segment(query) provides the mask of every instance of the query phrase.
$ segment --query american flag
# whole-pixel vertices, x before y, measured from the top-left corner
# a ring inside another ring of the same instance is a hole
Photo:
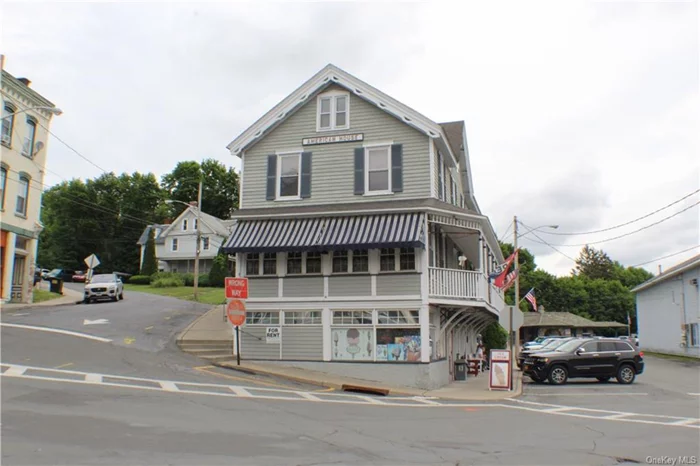
[[[536,298],[534,292],[534,288],[532,288],[524,297],[524,299],[527,299],[532,305],[534,310],[537,311],[537,305]]]

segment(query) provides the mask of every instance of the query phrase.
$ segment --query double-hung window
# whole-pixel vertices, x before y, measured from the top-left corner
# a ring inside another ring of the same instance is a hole
[[[306,274],[321,274],[321,252],[306,252]]]
[[[246,257],[246,276],[253,276],[260,275],[260,253],[248,253]]]
[[[262,275],[276,275],[277,271],[276,265],[277,261],[276,253],[264,253],[263,258],[263,268]]]
[[[302,274],[303,253],[301,252],[288,252],[287,255],[287,274]]]
[[[14,121],[14,117],[15,109],[9,104],[4,104],[2,114],[2,125],[1,134],[0,138],[2,143],[9,147],[11,144]]]
[[[349,94],[345,93],[335,93],[331,94],[325,94],[318,97],[317,126],[317,131],[323,131],[345,129],[349,128]]]
[[[289,252],[287,255],[287,274],[291,275],[306,274],[321,274],[321,252]]]
[[[369,270],[369,255],[368,250],[354,250],[350,251],[337,251],[333,252],[333,273],[367,273]]]
[[[334,251],[333,254],[332,266],[333,273],[344,273],[348,272],[348,251]]]
[[[187,231],[188,227],[188,219],[183,219],[182,225],[182,229],[183,231]]]
[[[25,137],[23,146],[22,151],[22,155],[32,158],[34,154],[33,155],[35,145],[36,131],[36,122],[32,118],[28,117],[26,121],[26,128],[27,134]]]
[[[202,240],[202,249],[205,250],[209,250],[210,248],[210,238],[208,237],[203,237]]]
[[[395,248],[382,248],[380,251],[380,271],[395,271]]]
[[[171,250],[174,252],[178,251],[178,238],[172,238],[171,243]]]
[[[7,174],[7,170],[4,166],[0,168],[0,207],[3,211],[4,209],[4,205],[6,188]]]
[[[379,146],[377,147],[366,147],[365,152],[366,160],[365,193],[386,193],[391,192],[391,146]]]
[[[23,216],[27,216],[27,207],[30,181],[28,177],[24,175],[20,175],[19,184],[16,201],[16,214]]]
[[[416,267],[415,256],[415,249],[411,248],[384,248],[380,250],[380,271],[384,272],[399,271],[415,271]]]
[[[277,257],[276,253],[266,253],[262,254],[256,253],[248,253],[246,257],[246,276],[271,275],[277,275]]]
[[[278,155],[279,162],[278,165],[278,189],[277,198],[298,198],[300,195],[300,182],[301,154],[296,153],[290,154],[282,154]]]

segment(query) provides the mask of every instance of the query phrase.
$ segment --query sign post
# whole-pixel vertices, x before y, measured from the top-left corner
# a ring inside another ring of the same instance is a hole
[[[510,350],[492,350],[490,352],[490,366],[489,389],[492,390],[512,390],[511,354]]]
[[[95,268],[101,263],[95,254],[91,254],[91,255],[85,258],[84,262],[88,268],[88,274],[87,272],[86,282],[88,282],[92,279],[93,269]]]
[[[226,284],[226,295],[229,299],[226,310],[227,316],[230,322],[234,326],[235,332],[235,336],[237,364],[240,366],[240,336],[239,327],[245,323],[246,317],[246,313],[245,302],[240,299],[230,299],[231,295],[242,295],[247,299],[247,279],[242,279],[227,277],[225,282]]]

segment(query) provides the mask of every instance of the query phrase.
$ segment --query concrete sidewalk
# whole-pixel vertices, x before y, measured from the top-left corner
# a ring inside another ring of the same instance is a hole
[[[0,311],[5,312],[35,308],[47,308],[51,307],[75,304],[83,300],[83,294],[77,291],[72,290],[66,287],[63,287],[63,297],[37,303],[6,303],[0,304]],[[39,288],[48,292],[48,287],[42,282],[39,287]]]
[[[178,335],[177,340],[178,344],[208,341],[217,342],[226,341],[231,342],[233,338],[231,327],[226,317],[224,305],[217,305],[196,319]]]
[[[489,391],[489,371],[484,372],[476,376],[469,376],[467,380],[462,382],[453,382],[442,388],[431,390],[426,390],[347,377],[273,363],[242,361],[240,366],[236,366],[236,361],[232,360],[213,364],[219,367],[242,371],[249,374],[264,375],[285,379],[301,383],[332,388],[338,390],[342,390],[343,385],[348,385],[364,387],[374,390],[388,390],[390,395],[419,396],[458,400],[485,401],[495,401],[519,396],[522,392],[522,371],[514,371],[514,391],[497,390]]]

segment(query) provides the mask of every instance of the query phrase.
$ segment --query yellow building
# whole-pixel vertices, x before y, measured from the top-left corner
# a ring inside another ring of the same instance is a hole
[[[40,217],[49,130],[52,116],[61,113],[54,104],[31,88],[31,81],[25,78],[16,78],[2,68],[1,84],[2,114],[0,140],[0,227],[0,294],[2,302],[32,302],[33,277],[35,268],[39,233],[42,228]]]

